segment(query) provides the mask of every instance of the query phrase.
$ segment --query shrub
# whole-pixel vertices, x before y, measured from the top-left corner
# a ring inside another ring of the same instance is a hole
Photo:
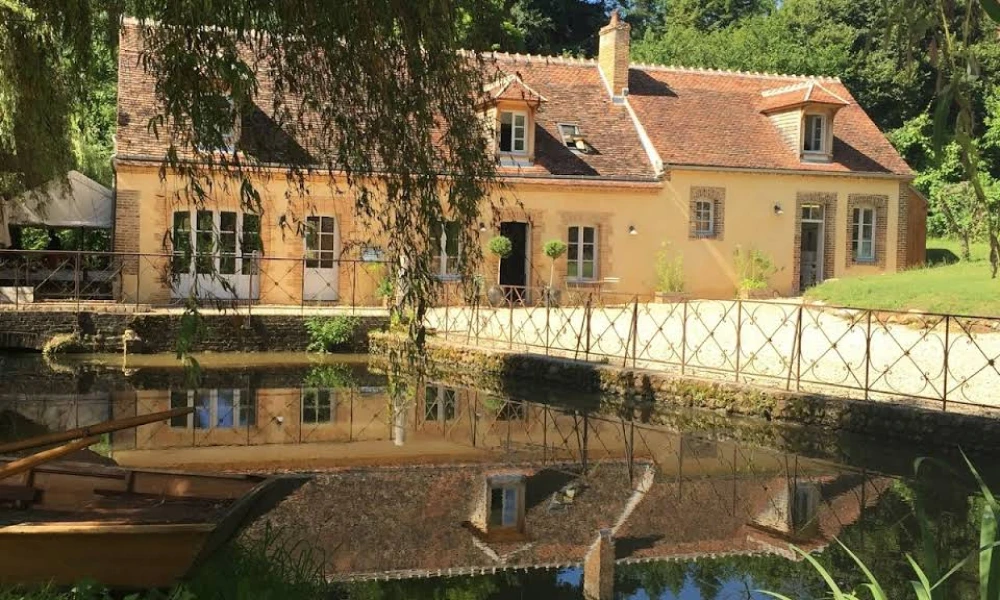
[[[307,320],[305,324],[311,341],[307,347],[308,352],[326,353],[334,351],[353,340],[357,328],[360,324],[360,318],[347,316],[336,316],[332,317],[313,317]]]
[[[661,248],[656,257],[655,267],[656,275],[656,288],[658,292],[673,293],[678,293],[683,292],[685,287],[683,261],[683,256],[679,254],[675,256],[671,256],[670,248],[668,243],[664,243]]]
[[[734,262],[739,282],[739,290],[759,290],[769,288],[769,280],[777,271],[772,258],[765,252],[753,247],[744,248],[738,245],[734,253]]]
[[[488,247],[489,251],[500,259],[507,258],[512,253],[513,249],[512,243],[510,239],[502,235],[498,235],[490,239],[488,243]]]
[[[555,261],[565,253],[568,247],[566,243],[560,240],[550,240],[543,245],[543,253],[551,259],[550,268],[549,288],[553,287]]]

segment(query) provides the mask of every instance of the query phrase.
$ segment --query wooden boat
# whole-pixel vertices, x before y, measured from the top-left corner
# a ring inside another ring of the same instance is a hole
[[[110,587],[130,589],[169,586],[184,578],[241,531],[244,526],[274,506],[306,480],[301,477],[262,477],[247,475],[221,475],[125,469],[117,466],[65,461],[32,465],[0,480],[0,584],[73,584],[88,578]],[[0,471],[26,460],[0,458]]]

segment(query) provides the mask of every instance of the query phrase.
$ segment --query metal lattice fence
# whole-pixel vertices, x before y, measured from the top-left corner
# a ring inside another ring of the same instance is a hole
[[[908,400],[946,410],[980,410],[1000,407],[1000,318],[854,309],[774,301],[736,300],[690,300],[655,304],[635,295],[581,291],[561,294],[558,303],[541,289],[530,293],[482,295],[476,302],[442,306],[428,313],[427,324],[445,339],[478,346],[549,355],[778,387],[790,390],[830,393],[868,400]]]

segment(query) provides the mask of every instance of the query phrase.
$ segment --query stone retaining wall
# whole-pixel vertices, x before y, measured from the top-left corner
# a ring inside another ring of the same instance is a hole
[[[1000,448],[1000,419],[985,416],[947,412],[899,403],[865,401],[679,376],[661,372],[639,370],[530,354],[520,354],[499,350],[467,347],[431,338],[427,344],[429,375],[467,381],[479,387],[487,386],[499,389],[533,380],[586,393],[600,393],[619,398],[652,401],[675,408],[703,409],[711,419],[745,416],[818,427],[829,430],[892,438],[915,444],[931,444],[936,447],[959,446],[971,451],[995,451]],[[405,342],[398,337],[379,332],[371,334],[370,349],[374,359],[386,359],[405,350]]]
[[[132,330],[141,339],[141,343],[129,343],[129,352],[154,353],[175,351],[182,326],[182,316],[177,314],[125,314],[115,313],[28,311],[4,312],[0,313],[0,350],[42,350],[45,344],[57,336],[66,337],[76,334],[61,350],[68,352],[122,352],[125,330]],[[304,322],[310,317],[298,315],[266,315],[202,314],[197,329],[197,338],[190,351],[198,352],[304,351],[310,341]],[[369,331],[385,328],[388,317],[359,316],[360,324],[353,341],[345,350],[366,351]]]

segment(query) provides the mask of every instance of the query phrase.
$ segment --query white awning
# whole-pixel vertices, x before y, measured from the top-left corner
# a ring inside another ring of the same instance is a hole
[[[76,171],[70,171],[65,182],[59,179],[54,180],[41,187],[23,194],[11,202],[7,220],[9,225],[36,225],[50,227],[81,227],[109,229],[113,227],[113,195],[111,190]]]

